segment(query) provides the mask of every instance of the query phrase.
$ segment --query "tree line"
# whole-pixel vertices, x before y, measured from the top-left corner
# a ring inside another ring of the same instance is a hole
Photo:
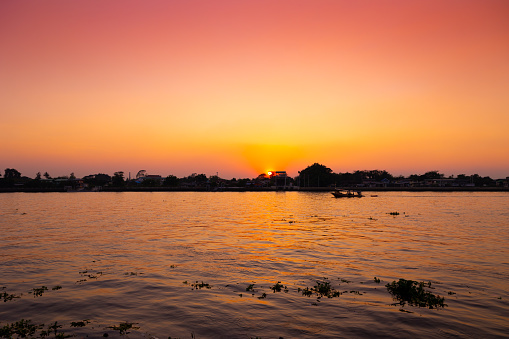
[[[106,186],[119,187],[139,186],[146,187],[207,187],[211,188],[220,187],[252,187],[280,185],[281,181],[276,181],[276,177],[263,173],[254,178],[228,179],[221,178],[217,175],[209,176],[194,173],[180,178],[174,175],[157,178],[150,176],[128,180],[123,171],[117,171],[112,176],[102,173],[88,175],[79,179],[72,173],[67,176],[52,177],[47,171],[43,175],[39,171],[34,178],[23,176],[18,170],[11,168],[5,168],[3,178],[0,172],[0,187],[13,187],[20,186],[29,188],[76,187],[84,184],[88,187],[102,187]],[[315,163],[298,172],[298,176],[293,178],[287,177],[284,184],[304,187],[353,187],[365,184],[381,184],[388,186],[405,183],[430,182],[446,179],[457,184],[475,186],[496,186],[498,182],[488,176],[484,177],[477,174],[469,175],[461,174],[447,177],[438,171],[429,171],[423,174],[412,174],[407,177],[401,176],[395,176],[384,170],[359,170],[352,172],[336,173],[323,164]]]

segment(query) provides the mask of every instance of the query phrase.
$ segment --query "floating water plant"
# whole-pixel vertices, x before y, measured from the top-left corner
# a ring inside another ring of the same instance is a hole
[[[19,338],[24,338],[33,336],[39,329],[43,328],[44,325],[36,325],[31,323],[31,320],[27,320],[21,319],[20,321],[13,323],[5,325],[0,328],[0,337],[5,338],[13,338],[14,334]]]
[[[302,295],[310,297],[313,293],[313,291],[307,287],[304,289],[298,288],[298,292],[302,292]]]
[[[392,295],[394,299],[399,301],[402,306],[406,303],[412,306],[425,307],[429,307],[430,309],[447,306],[444,302],[444,298],[438,295],[435,295],[430,292],[425,290],[424,287],[432,288],[431,283],[419,282],[411,280],[399,279],[399,281],[394,281],[385,285],[389,293]]]
[[[316,285],[314,287],[310,288],[306,287],[305,289],[300,289],[299,287],[298,291],[302,293],[302,295],[307,296],[311,296],[314,292],[318,297],[318,299],[325,296],[329,298],[338,297],[341,295],[341,292],[337,291],[333,288],[331,286],[330,282],[326,281],[316,281]]]
[[[2,300],[5,302],[10,301],[15,298],[20,298],[20,296],[19,295],[9,294],[5,292],[1,293],[0,294],[0,300],[4,299]]]
[[[83,327],[87,325],[87,324],[91,322],[87,319],[84,319],[86,320],[75,322],[71,322],[71,327]]]
[[[144,273],[139,272],[141,273],[135,272],[127,272],[123,274],[126,275],[135,276],[140,275]]]
[[[380,278],[375,277],[374,278],[374,282],[378,284],[382,281],[379,279]]]
[[[400,215],[400,213],[396,211],[397,212],[390,212],[387,214],[395,216],[397,215]]]
[[[247,288],[246,286],[246,291],[249,291],[254,292],[254,285],[256,284],[250,284]]]
[[[56,321],[52,324],[48,325],[46,330],[43,330],[45,324],[32,324],[31,320],[26,320],[22,319],[14,323],[8,324],[0,328],[0,337],[3,338],[44,338],[48,337],[53,333],[55,338],[68,338],[72,336],[67,334],[57,331],[63,325],[59,325]],[[40,330],[40,333],[36,333]]]
[[[62,289],[62,286],[58,285],[56,286],[55,286],[51,289],[53,290],[57,290]]]
[[[277,292],[281,292],[281,291],[283,288],[286,294],[288,292],[288,288],[286,286],[282,285],[280,281],[278,281],[275,285],[271,287],[274,293]]]
[[[33,288],[31,292],[30,290],[29,293],[33,293],[34,297],[42,296],[43,293],[49,289],[45,286],[40,287],[42,288]]]
[[[211,289],[211,287],[208,283],[204,283],[203,280],[200,284],[197,280],[196,282],[191,284],[194,288],[195,289],[200,289],[204,288]]]
[[[128,330],[133,329],[138,329],[140,328],[132,325],[136,324],[137,323],[132,323],[127,322],[123,323],[120,323],[117,327],[116,325],[107,327],[110,328],[114,330],[119,331],[120,335],[122,335],[122,336],[129,333]]]

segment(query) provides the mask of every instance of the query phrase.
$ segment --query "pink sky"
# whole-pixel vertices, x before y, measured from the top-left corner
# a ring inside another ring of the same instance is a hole
[[[477,173],[497,178],[509,176],[509,1],[226,1],[3,1],[0,5],[0,169],[15,168],[28,177],[47,170],[53,176],[75,173],[79,176],[100,172],[147,170],[151,174],[184,176],[195,172],[226,177],[252,177],[266,170],[287,170],[291,175],[317,161],[338,172],[366,169],[384,169],[397,176],[436,170],[446,174]]]

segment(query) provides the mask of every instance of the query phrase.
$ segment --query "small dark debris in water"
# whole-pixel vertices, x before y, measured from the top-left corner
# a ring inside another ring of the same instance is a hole
[[[395,216],[397,215],[401,215],[400,214],[399,212],[390,212],[387,214]]]
[[[448,293],[449,295],[453,295],[457,293],[450,291]]]
[[[241,298],[243,296],[241,292],[239,295]]]
[[[53,290],[57,290],[62,289],[62,286],[58,285],[56,286],[55,286],[51,289]]]
[[[170,268],[176,268],[178,266],[174,265],[170,265]]]
[[[108,337],[109,336],[108,333],[104,333],[103,336],[104,337]]]
[[[502,300],[502,297],[498,297],[497,299]]]
[[[413,313],[413,312],[406,310],[402,308],[399,309],[400,312],[409,313]]]
[[[381,281],[379,278],[375,277],[374,278],[374,282],[379,284]]]
[[[265,293],[264,293],[259,297],[258,298],[258,299],[262,299],[266,298],[267,294]]]
[[[250,284],[247,288],[246,286],[246,291],[253,291],[254,293],[254,285],[256,284]]]

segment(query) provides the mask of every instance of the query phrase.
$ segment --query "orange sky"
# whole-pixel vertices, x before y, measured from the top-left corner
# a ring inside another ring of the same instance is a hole
[[[319,1],[192,1],[0,1],[0,169],[13,168],[32,178],[38,170],[56,176],[75,172],[77,176],[122,170],[133,175],[142,168],[153,174],[185,176],[195,172],[226,177],[253,177],[267,169],[286,170],[291,175],[317,161],[338,172],[366,169],[384,169],[397,176],[436,170],[446,174],[477,173],[495,178],[509,176],[509,1],[429,1]]]

